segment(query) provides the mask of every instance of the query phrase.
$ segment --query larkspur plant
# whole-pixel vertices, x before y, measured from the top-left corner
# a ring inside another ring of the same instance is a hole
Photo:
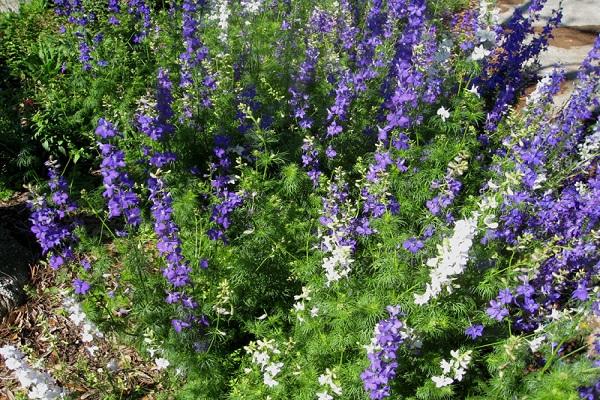
[[[535,63],[562,17],[557,9],[544,21],[546,0],[531,1],[501,25],[492,2],[406,0],[330,1],[258,1],[94,2],[56,0],[48,35],[67,50],[56,57],[41,55],[51,79],[29,81],[45,101],[34,119],[40,134],[57,131],[64,111],[58,99],[81,99],[83,110],[76,113],[81,139],[62,145],[61,157],[71,157],[63,177],[56,162],[49,163],[49,194],[32,200],[31,229],[61,282],[72,284],[72,298],[65,306],[92,356],[104,330],[146,351],[155,369],[166,374],[161,386],[169,396],[199,399],[369,399],[399,398],[556,399],[597,399],[599,370],[600,165],[600,37],[578,71],[568,103],[558,108],[555,99],[568,75],[559,67],[544,77],[536,76]],[[10,66],[24,64],[0,44]],[[82,179],[85,171],[99,168],[101,178]],[[539,82],[527,99],[524,91],[534,80]],[[99,160],[79,156],[100,152]]]

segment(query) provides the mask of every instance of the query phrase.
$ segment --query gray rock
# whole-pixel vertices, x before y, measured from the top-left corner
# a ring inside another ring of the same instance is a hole
[[[0,12],[17,12],[19,9],[21,2],[20,0],[0,0]]]

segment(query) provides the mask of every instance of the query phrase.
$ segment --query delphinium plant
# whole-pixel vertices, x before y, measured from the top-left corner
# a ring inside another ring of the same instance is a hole
[[[63,177],[51,172],[52,202],[42,201],[32,215],[33,229],[53,267],[66,256],[94,269],[73,285],[98,328],[119,335],[151,356],[180,398],[281,399],[597,398],[598,373],[599,164],[600,38],[582,65],[569,103],[557,110],[553,100],[565,76],[559,68],[547,77],[536,77],[532,62],[543,51],[562,13],[557,9],[541,30],[535,30],[546,1],[531,1],[501,26],[492,2],[403,0],[335,1],[178,1],[157,3],[131,0],[126,2],[54,1],[69,59],[61,76],[75,81],[55,91],[73,91],[74,98],[93,97],[79,116],[82,138],[102,159],[85,164],[100,169],[103,189],[83,192],[79,210],[72,205]],[[78,229],[76,242],[65,219],[78,213],[100,219],[102,230]],[[513,107],[533,81],[540,81],[521,109]]]

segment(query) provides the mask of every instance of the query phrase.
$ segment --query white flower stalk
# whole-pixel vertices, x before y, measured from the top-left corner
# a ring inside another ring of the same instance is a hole
[[[294,298],[296,301],[293,306],[293,310],[296,314],[297,318],[301,323],[305,321],[304,315],[307,308],[306,306],[307,302],[311,300],[311,289],[308,287],[302,287],[302,293],[299,295],[295,295]],[[318,307],[313,307],[310,311],[311,318],[318,316],[319,311]]]
[[[281,362],[277,362],[273,359],[282,352],[277,348],[273,339],[268,340],[259,340],[255,342],[250,342],[250,345],[244,347],[247,353],[251,355],[252,363],[258,366],[263,375],[263,381],[265,385],[271,388],[278,385],[279,383],[275,378],[281,371],[284,364]],[[246,372],[251,372],[251,369],[247,369]]]
[[[32,399],[53,400],[66,398],[67,392],[57,384],[55,380],[48,373],[32,367],[27,361],[24,353],[14,346],[6,345],[0,348],[0,354],[5,360],[5,364],[8,369],[12,371],[15,377],[19,382],[22,388],[28,390],[28,397]]]
[[[233,315],[234,310],[231,301],[231,296],[232,292],[227,279],[225,279],[219,283],[219,292],[217,295],[216,302],[213,308],[217,314],[222,315]]]
[[[597,123],[595,127],[594,132],[585,139],[584,143],[579,145],[579,151],[580,159],[582,163],[586,164],[591,161],[596,157],[600,156],[600,123]]]
[[[81,329],[81,341],[86,344],[86,349],[91,356],[94,356],[96,350],[98,350],[98,347],[90,344],[96,338],[102,338],[104,336],[90,320],[88,320],[81,306],[74,298],[66,297],[63,301],[63,308],[69,313],[69,318],[74,324],[76,326]]]
[[[474,237],[477,231],[477,224],[478,216],[476,212],[472,217],[456,221],[453,233],[450,238],[444,238],[442,244],[438,246],[438,255],[428,260],[426,265],[433,268],[430,274],[430,283],[427,283],[425,293],[421,294],[415,294],[415,303],[419,305],[425,304],[433,298],[437,297],[444,289],[451,293],[455,276],[462,274],[466,267],[469,257],[469,252],[472,246]]]
[[[461,354],[458,350],[451,350],[452,359],[449,362],[444,359],[440,362],[440,366],[442,369],[442,375],[434,376],[431,378],[438,388],[444,387],[449,385],[456,381],[462,381],[468,367],[472,359],[472,353],[471,349]]]
[[[350,228],[352,221],[352,216],[356,214],[356,210],[352,203],[348,200],[343,176],[340,170],[336,170],[336,179],[335,183],[330,184],[329,189],[328,197],[323,199],[324,208],[319,222],[326,228],[324,232],[319,229],[320,249],[326,254],[322,264],[326,277],[326,286],[329,287],[332,283],[336,282],[349,275],[354,259],[352,258],[353,248],[350,244]]]
[[[318,400],[333,400],[334,396],[330,393],[332,393],[338,396],[342,396],[342,387],[335,383],[335,381],[337,378],[335,373],[328,368],[327,368],[324,374],[321,374],[318,379],[319,384],[321,387],[321,391],[316,394]]]
[[[207,18],[212,21],[217,21],[218,26],[220,30],[219,39],[222,43],[226,44],[228,39],[229,18],[231,12],[229,7],[228,0],[216,0],[213,6],[213,13]]]
[[[535,105],[541,100],[544,90],[552,84],[552,79],[550,75],[546,74],[537,84],[535,89],[526,99],[526,105]]]
[[[325,269],[326,279],[327,280],[326,285],[328,287],[333,283],[348,276],[353,262],[352,255],[352,246],[341,244],[339,239],[337,239],[336,235],[332,235],[323,237],[322,244],[326,252],[331,254],[323,259],[323,268]]]

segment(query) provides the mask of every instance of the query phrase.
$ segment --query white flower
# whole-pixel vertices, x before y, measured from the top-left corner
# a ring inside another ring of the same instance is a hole
[[[310,293],[311,293],[311,289],[308,287],[302,287],[302,292],[300,295],[296,295],[294,296],[294,300],[299,300],[303,299],[309,301],[311,300]]]
[[[296,312],[304,311],[305,309],[305,304],[302,302],[298,302],[294,304],[293,307]]]
[[[264,384],[268,386],[269,387],[273,387],[277,385],[278,385],[278,381],[274,380],[273,377],[274,376],[269,375],[271,374],[265,373],[263,377]]]
[[[49,388],[47,384],[42,382],[37,384],[31,388],[29,394],[28,394],[30,399],[44,399],[46,398],[46,394]]]
[[[437,110],[437,114],[442,120],[444,123],[450,116],[450,112],[442,106]]]
[[[495,216],[493,215],[487,215],[484,217],[484,221],[483,221],[486,226],[491,229],[495,229],[498,228],[498,224],[495,220]]]
[[[253,361],[254,363],[259,365],[262,367],[266,365],[270,361],[270,357],[268,353],[266,352],[255,352],[253,355]]]
[[[167,359],[163,358],[157,358],[153,361],[155,361],[156,368],[160,370],[165,369],[170,365],[170,363]]]
[[[451,371],[452,365],[453,364],[444,359],[442,359],[442,360],[440,363],[440,367],[441,367],[444,374],[448,374]]]
[[[33,374],[31,370],[24,369],[20,369],[16,371],[15,370],[15,375],[19,381],[22,387],[27,388],[33,384],[37,383],[39,379]]]
[[[310,314],[313,318],[318,316],[319,312],[319,308],[315,306],[316,307],[314,307],[310,310]]]
[[[92,346],[86,347],[85,349],[89,352],[90,356],[92,356],[93,357],[95,353],[99,348],[98,346],[94,345]]]
[[[19,360],[14,358],[7,358],[5,362],[6,367],[11,370],[16,370],[22,367],[22,362]]]
[[[319,392],[315,395],[317,395],[317,400],[333,400],[333,398],[328,392],[324,391],[325,392]]]
[[[6,345],[0,348],[0,355],[1,355],[5,358],[13,358],[20,359],[24,357],[24,354],[14,346],[10,345]]]
[[[474,85],[472,85],[470,89],[467,90],[467,92],[471,93],[476,96],[479,97],[480,97],[480,95],[478,91],[478,86]]]
[[[260,9],[262,1],[260,0],[241,0],[241,5],[245,13],[252,14],[257,14]],[[245,21],[248,23],[249,25],[249,21]]]
[[[117,372],[119,368],[118,361],[115,359],[113,358],[107,363],[106,368],[107,368],[109,372]]]
[[[491,52],[482,45],[479,46],[475,47],[470,57],[472,60],[476,61],[481,60],[488,56]]]
[[[542,344],[546,338],[545,334],[540,336],[532,340],[528,341],[531,351],[534,352],[538,351]]]
[[[496,41],[497,36],[496,32],[495,32],[491,30],[481,30],[477,31],[476,35],[479,39],[480,43],[485,43],[494,44]]]
[[[283,366],[283,363],[279,362],[280,363],[272,363],[266,366],[264,371],[274,377],[275,376],[280,372]]]
[[[430,379],[437,385],[435,386],[439,388],[447,386],[453,383],[453,379],[446,376],[434,376]]]
[[[93,341],[93,335],[88,332],[83,332],[81,338],[82,342],[87,343]]]

